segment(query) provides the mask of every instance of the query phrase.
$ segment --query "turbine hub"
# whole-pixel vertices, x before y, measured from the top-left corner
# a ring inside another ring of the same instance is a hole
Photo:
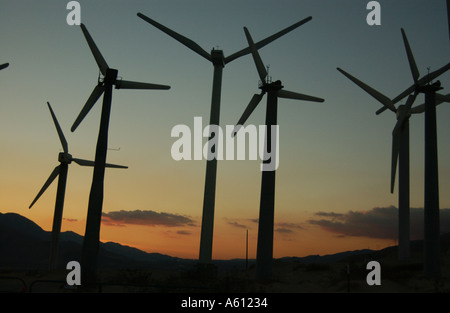
[[[224,67],[225,65],[225,58],[222,50],[217,50],[213,49],[211,52],[212,63],[215,65],[220,65],[218,66]]]
[[[118,70],[109,68],[106,70],[106,74],[104,78],[104,83],[107,84],[114,84],[117,78],[118,74]]]
[[[58,157],[58,161],[65,164],[70,164],[72,161],[72,155],[68,153],[62,152],[60,153],[59,153]]]
[[[260,82],[259,88],[264,91],[275,90],[279,90],[283,88],[284,88],[281,81],[279,80],[276,81],[268,83],[262,83]]]

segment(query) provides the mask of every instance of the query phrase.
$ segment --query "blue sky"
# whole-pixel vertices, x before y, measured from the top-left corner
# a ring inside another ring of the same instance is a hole
[[[324,104],[280,99],[278,109],[278,122],[280,126],[280,165],[277,175],[277,219],[301,223],[319,211],[347,212],[397,205],[397,188],[394,194],[389,193],[390,173],[391,133],[397,119],[389,110],[376,117],[375,112],[381,105],[335,69],[339,66],[392,99],[413,83],[400,31],[403,26],[409,39],[421,76],[449,62],[449,34],[444,0],[381,1],[381,26],[370,26],[366,24],[367,1],[265,1],[102,1],[81,1],[81,18],[110,66],[118,69],[122,79],[170,85],[170,91],[144,91],[114,90],[108,143],[113,150],[108,150],[108,162],[129,165],[127,171],[111,170],[106,173],[104,212],[136,209],[160,211],[191,216],[199,220],[201,216],[205,161],[174,161],[169,153],[175,139],[170,137],[171,128],[179,123],[193,126],[194,116],[202,116],[205,124],[209,119],[213,68],[209,62],[136,16],[140,12],[193,40],[207,51],[218,46],[227,56],[247,46],[242,26],[248,28],[256,42],[308,16],[313,16],[311,21],[260,50],[263,62],[269,65],[272,78],[281,80],[286,89],[324,98]],[[98,69],[79,27],[66,25],[66,1],[0,1],[0,63],[9,62],[10,67],[0,72],[1,121],[0,126],[2,153],[0,186],[1,210],[16,212],[47,224],[51,223],[55,185],[41,198],[41,206],[28,211],[28,205],[57,163],[57,153],[62,150],[46,105],[50,101],[69,142],[69,151],[78,158],[94,159],[100,115],[100,100],[75,132],[69,130],[97,81]],[[219,163],[216,208],[217,221],[257,218],[261,174],[258,161],[223,161]],[[247,55],[227,64],[224,70],[221,111],[221,126],[235,124],[254,93],[258,93],[258,76],[251,57]],[[424,120],[423,115],[411,117],[411,206],[423,207]],[[81,220],[85,217],[92,170],[72,165],[69,172],[65,217]],[[450,145],[448,141],[450,106],[444,103],[438,107],[440,206],[450,208]],[[265,105],[264,99],[247,122],[258,125],[264,123]],[[450,85],[450,73],[439,76],[446,94]],[[424,102],[422,95],[417,97],[416,104]]]

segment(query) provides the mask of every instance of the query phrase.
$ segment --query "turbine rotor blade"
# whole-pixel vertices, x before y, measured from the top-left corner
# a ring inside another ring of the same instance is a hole
[[[437,93],[435,95],[435,102],[436,106],[444,102],[450,102],[450,94],[444,95]],[[425,104],[423,103],[411,109],[411,113],[413,114],[417,114],[425,112]]]
[[[383,112],[388,109],[386,106],[383,106],[383,107],[376,111],[376,115],[378,115],[382,113]]]
[[[351,80],[356,84],[389,109],[394,112],[396,112],[396,109],[391,100],[387,97],[371,87],[367,85],[343,70],[339,68],[336,69],[339,71],[344,75]]]
[[[413,95],[408,96],[407,102],[406,102],[405,106],[410,109],[411,108],[413,103],[414,103],[417,93],[413,93],[415,94]]]
[[[31,204],[30,203],[29,210],[34,204],[46,190],[49,186],[59,174],[60,172],[60,165],[58,165],[52,172],[47,180]]]
[[[244,26],[244,31],[253,57],[259,76],[262,82],[265,83],[266,79],[267,73],[266,69],[256,48],[254,44],[253,40],[247,28],[245,27]]]
[[[72,158],[72,161],[80,165],[81,166],[93,166],[91,167],[95,166],[95,162],[94,161],[84,160],[85,159]]]
[[[83,33],[87,41],[91,51],[102,74],[106,77],[106,71],[109,67],[107,63],[103,57],[95,43],[84,24],[81,23],[80,25]]]
[[[93,167],[95,166],[95,162],[93,161],[81,159],[76,158],[72,158],[72,161],[80,165],[81,166],[88,166]],[[106,163],[105,166],[105,167],[114,168],[128,168],[128,166],[117,165],[113,164]]]
[[[62,130],[55,115],[49,102],[47,102],[48,107],[52,116],[52,118],[54,122],[56,128],[63,148],[64,153],[68,153],[68,145]]]
[[[278,91],[278,97],[289,99],[300,100],[310,101],[317,102],[324,102],[324,99],[312,96],[302,94],[281,89],[281,90]]]
[[[298,27],[304,24],[312,19],[312,17],[310,16],[306,18],[280,31],[262,40],[255,43],[255,48],[259,49],[288,33]],[[228,63],[238,58],[247,54],[251,53],[250,49],[251,48],[247,47],[225,58],[225,63]]]
[[[420,75],[411,49],[405,32],[403,28],[401,28],[401,31],[405,47],[409,63],[412,75],[415,83],[417,83],[418,80]]]
[[[94,89],[80,113],[72,126],[71,131],[74,132],[75,130],[86,116],[105,90],[104,86],[98,84]]]
[[[420,104],[422,105],[419,105],[415,107],[411,108],[411,113],[413,114],[417,114],[425,112],[425,104]]]
[[[106,167],[111,168],[115,168],[126,169],[129,167],[127,166],[118,165],[106,163],[105,166]]]
[[[6,64],[1,64],[0,66],[0,70],[7,68],[9,65],[9,63],[4,63]]]
[[[137,82],[121,80],[117,80],[115,84],[117,90],[118,89],[150,89],[165,90],[170,89],[170,86],[156,84],[146,83]]]
[[[395,129],[399,129],[398,126],[398,121],[393,132],[392,150],[391,165],[391,193],[393,193],[394,189],[396,172],[398,156],[399,152],[399,140],[400,132]]]
[[[450,69],[450,62],[445,65],[437,70],[430,73],[426,75],[421,79],[419,80],[419,84],[422,86],[427,84],[445,72]]]
[[[395,184],[395,180],[396,170],[399,152],[400,139],[400,135],[403,127],[403,124],[408,118],[405,110],[401,111],[401,112],[396,124],[392,133],[393,138],[392,145],[392,149],[391,170],[391,193],[393,193],[394,186]]]
[[[246,108],[241,117],[237,123],[232,133],[232,136],[236,136],[235,135],[239,129],[246,121],[260,102],[264,94],[265,93],[261,93],[259,94],[254,94],[252,98]]]
[[[202,48],[196,43],[195,42],[168,28],[146,16],[141,13],[137,13],[137,16],[164,32],[190,49],[212,62],[212,58],[211,55]]]
[[[435,95],[436,105],[437,105],[443,102],[450,102],[450,93],[446,95],[441,95],[443,94],[436,93]]]
[[[417,84],[412,85],[391,101],[393,102],[391,103],[396,103],[408,95],[417,90],[418,87],[423,86],[429,83],[436,78],[445,72],[450,69],[450,62],[444,66],[433,72],[428,74],[422,78],[417,81]]]

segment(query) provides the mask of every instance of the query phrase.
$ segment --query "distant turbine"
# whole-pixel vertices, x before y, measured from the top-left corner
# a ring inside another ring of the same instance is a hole
[[[212,49],[211,53],[207,52],[196,43],[190,39],[183,36],[164,26],[141,13],[136,13],[139,17],[167,34],[212,63],[214,68],[210,117],[210,125],[219,125],[220,115],[220,106],[223,68],[228,63],[240,57],[250,53],[250,48],[247,47],[225,58],[223,51]],[[200,266],[210,266],[212,261],[213,232],[214,224],[215,191],[216,185],[217,159],[215,157],[207,161],[205,180],[201,233],[199,259]],[[308,17],[256,43],[255,45],[257,49],[261,48],[298,27],[304,24],[312,19],[312,17]],[[213,144],[211,138],[209,138],[209,146]],[[208,151],[212,151],[210,146]]]
[[[127,81],[118,79],[118,70],[110,68],[100,52],[85,26],[81,23],[81,28],[93,55],[104,78],[99,78],[97,85],[88,99],[81,112],[75,121],[71,129],[72,133],[78,126],[102,94],[104,93],[100,125],[95,158],[95,164],[92,183],[89,200],[87,221],[82,253],[82,276],[84,276],[84,281],[90,283],[95,279],[99,242],[99,237],[102,211],[104,184],[104,176],[107,151],[108,131],[109,122],[112,98],[112,89],[114,85],[116,89],[161,89],[165,90],[170,89],[170,86]]]
[[[409,180],[409,118],[412,114],[425,112],[426,105],[424,104],[411,108],[412,105],[417,95],[422,89],[427,87],[431,81],[446,71],[450,68],[450,63],[431,73],[419,79],[420,75],[415,62],[405,31],[401,29],[402,36],[415,84],[407,89],[394,99],[392,101],[384,95],[375,90],[339,68],[338,70],[372,96],[384,105],[384,106],[375,113],[379,114],[388,109],[396,113],[398,120],[393,132],[393,137],[391,167],[391,194],[393,191],[396,171],[397,159],[399,159],[399,260],[407,260],[410,254],[409,243],[409,189],[410,185]],[[450,95],[443,95],[437,94],[433,100],[434,106],[444,102],[450,102]],[[409,94],[406,105],[401,105],[396,109],[394,104],[403,98]],[[424,140],[428,141],[429,135],[426,135]],[[425,223],[425,228],[429,227],[429,223]],[[426,182],[425,190],[429,189]]]
[[[58,158],[60,165],[56,166],[55,168],[35,198],[29,207],[30,209],[56,178],[59,175],[53,223],[52,230],[52,236],[50,256],[50,269],[54,269],[56,264],[57,250],[59,236],[61,228],[65,193],[68,169],[68,166],[72,161],[82,166],[94,166],[94,162],[86,160],[75,158],[68,152],[68,145],[57,119],[48,101],[47,103],[53,120],[64,152],[59,153]],[[125,166],[106,164],[107,167],[118,168],[128,168]]]
[[[255,45],[247,28],[244,27],[245,34],[261,81],[260,88],[263,92],[254,95],[237,124],[233,134],[235,134],[248,118],[257,106],[267,91],[266,126],[266,146],[265,153],[271,151],[272,157],[277,154],[272,152],[276,149],[276,143],[272,142],[271,129],[273,125],[277,125],[277,106],[278,98],[323,102],[324,99],[284,90],[281,81],[270,82],[267,72]],[[275,193],[275,170],[267,171],[262,170],[262,175],[258,236],[257,248],[256,277],[259,280],[271,279],[272,269],[273,247],[274,215]],[[268,154],[263,159],[268,161]],[[274,162],[273,158],[270,162]]]

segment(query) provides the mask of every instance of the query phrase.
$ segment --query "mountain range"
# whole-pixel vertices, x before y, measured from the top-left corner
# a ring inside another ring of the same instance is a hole
[[[0,213],[0,270],[15,269],[19,270],[30,269],[38,270],[47,269],[50,248],[51,232],[43,230],[40,226],[25,217],[15,213]],[[127,269],[131,268],[144,269],[176,270],[193,268],[197,264],[197,260],[179,258],[157,253],[150,253],[131,247],[112,242],[101,242],[99,250],[99,268],[106,269]],[[304,264],[313,263],[333,263],[358,258],[363,258],[391,254],[395,254],[396,246],[376,251],[367,249],[350,251],[327,255],[312,255],[304,257],[288,257],[277,259],[277,261],[295,262]],[[69,261],[76,261],[80,259],[82,247],[83,236],[70,231],[60,233],[59,246],[59,251],[57,268],[65,269],[66,265]],[[217,260],[213,262],[221,269],[234,268],[246,268],[246,259],[234,259],[232,260]],[[412,249],[421,250],[422,241],[411,242]],[[255,260],[248,260],[249,265],[254,264]],[[444,237],[447,242],[450,236]]]

